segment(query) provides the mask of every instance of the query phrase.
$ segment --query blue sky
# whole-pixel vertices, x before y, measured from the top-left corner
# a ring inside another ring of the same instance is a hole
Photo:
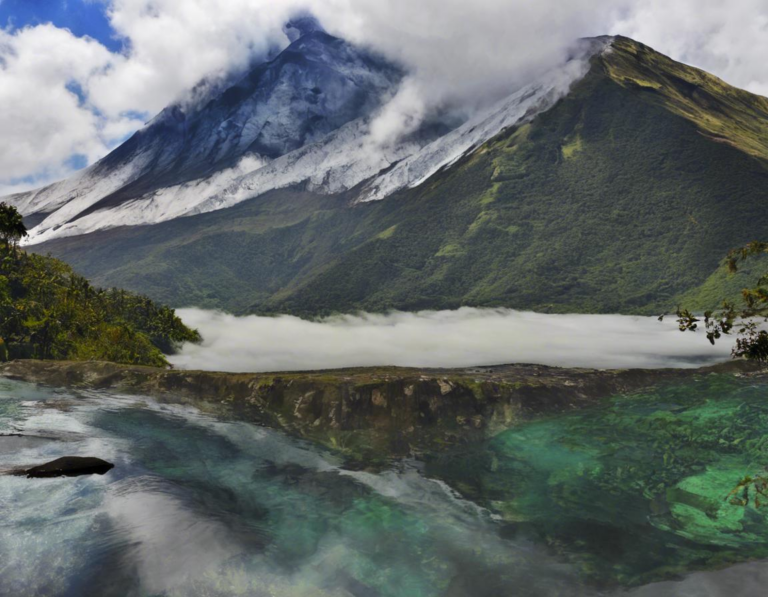
[[[0,0],[0,27],[12,29],[38,25],[49,22],[59,27],[68,29],[75,35],[79,37],[87,35],[97,40],[114,53],[122,50],[123,43],[115,34],[106,15],[108,4],[105,0]]]

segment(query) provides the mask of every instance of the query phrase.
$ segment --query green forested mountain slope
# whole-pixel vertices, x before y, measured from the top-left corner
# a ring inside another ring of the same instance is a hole
[[[160,366],[168,365],[164,353],[171,353],[175,346],[185,341],[199,341],[199,334],[185,326],[170,308],[155,304],[150,299],[121,290],[104,290],[96,288],[61,261],[48,257],[26,253],[6,244],[0,244],[0,360],[20,358],[86,360],[107,360],[121,363]]]
[[[221,307],[241,312],[273,311],[318,314],[337,311],[495,306],[561,311],[653,313],[674,307],[681,297],[703,304],[715,299],[719,287],[731,293],[740,280],[724,280],[717,270],[727,250],[768,236],[768,100],[731,87],[712,76],[673,61],[631,40],[617,38],[611,51],[594,59],[590,72],[554,108],[525,125],[506,132],[423,185],[378,202],[350,207],[349,197],[317,197],[300,190],[274,192],[230,209],[144,228],[127,228],[52,242],[37,248],[63,257],[98,283],[136,289],[174,305]]]

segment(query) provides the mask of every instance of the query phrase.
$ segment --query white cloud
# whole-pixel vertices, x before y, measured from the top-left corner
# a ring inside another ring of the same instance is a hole
[[[181,309],[178,313],[187,324],[200,330],[204,340],[201,345],[187,345],[181,353],[170,360],[180,368],[244,372],[310,370],[359,366],[457,367],[519,363],[535,363],[557,366],[604,368],[688,367],[728,359],[730,347],[725,341],[712,348],[702,334],[680,333],[674,321],[658,322],[657,318],[610,315],[548,315],[501,309],[464,308],[454,311],[337,316],[314,322],[290,316],[268,317],[250,316],[242,317],[196,309]]]
[[[313,9],[334,31],[359,44],[367,44],[406,65],[412,74],[401,91],[383,113],[377,137],[409,131],[419,124],[418,119],[436,107],[459,108],[466,113],[491,104],[529,82],[542,72],[564,62],[569,48],[578,37],[604,34],[613,17],[615,0],[570,0],[566,3],[553,0],[536,2],[525,0],[475,0],[471,3],[457,0],[315,0]]]
[[[425,97],[420,88],[420,82],[415,77],[408,77],[401,83],[400,88],[393,98],[382,108],[370,126],[370,140],[377,148],[384,148],[394,143],[400,138],[417,130],[427,114],[428,108]]]
[[[99,119],[92,111],[80,105],[80,99],[71,85],[87,86],[88,81],[110,62],[110,54],[100,43],[84,38],[77,38],[67,31],[48,25],[41,25],[10,34],[0,29],[0,180],[19,178],[41,171],[63,171],[62,163],[73,154],[82,154],[93,160],[104,153],[105,146],[100,136]]]
[[[87,163],[97,160],[116,144],[143,125],[145,116],[154,114],[186,92],[203,78],[216,79],[235,69],[243,68],[253,56],[263,55],[272,44],[286,41],[280,30],[286,16],[293,11],[290,1],[272,9],[266,0],[114,0],[110,5],[109,16],[115,31],[127,41],[125,53],[110,53],[101,43],[86,37],[78,38],[69,31],[47,24],[15,30],[0,30],[0,189],[18,191],[64,177],[73,170],[70,160],[74,155],[83,155]]]
[[[763,64],[768,50],[768,1],[742,0],[727,3],[721,0],[496,0],[280,0],[106,0],[113,29],[125,41],[123,53],[111,53],[96,41],[79,37],[49,24],[20,30],[0,31],[0,185],[28,176],[52,178],[68,173],[67,158],[80,153],[92,162],[141,124],[141,116],[150,116],[181,96],[204,77],[214,84],[228,73],[243,68],[256,56],[263,56],[271,46],[287,43],[280,29],[287,16],[303,5],[315,12],[332,33],[371,47],[406,65],[412,74],[376,123],[373,137],[382,144],[417,125],[420,119],[438,107],[470,112],[529,81],[536,74],[561,60],[573,38],[608,33],[625,33],[675,57],[714,72],[730,82],[760,93],[768,93],[768,73]],[[73,90],[73,82],[84,93],[83,100]]]
[[[113,0],[109,12],[110,21],[117,33],[130,42],[126,55],[116,56],[111,68],[93,81],[90,89],[93,103],[109,115],[138,110],[155,114],[205,77],[220,77],[230,71],[244,68],[253,57],[265,55],[272,45],[287,43],[281,31],[283,23],[297,4],[292,0],[277,2],[265,0]]]

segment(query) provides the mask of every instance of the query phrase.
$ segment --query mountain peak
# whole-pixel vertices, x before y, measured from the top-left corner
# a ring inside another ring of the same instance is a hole
[[[689,121],[705,136],[720,143],[725,143],[763,161],[768,161],[768,99],[731,86],[715,76],[695,67],[678,62],[643,44],[628,37],[616,36],[611,43],[611,52],[603,56],[602,61],[607,75],[620,86],[653,98],[671,112]]]
[[[311,13],[301,13],[296,15],[292,18],[283,26],[283,30],[291,43],[304,36],[316,32],[325,32],[325,30],[318,20]]]

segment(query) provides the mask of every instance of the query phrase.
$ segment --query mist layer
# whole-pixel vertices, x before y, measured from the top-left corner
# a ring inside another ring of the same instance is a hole
[[[610,368],[646,368],[695,367],[728,359],[731,346],[727,341],[711,347],[702,333],[680,333],[672,318],[660,323],[656,318],[613,315],[552,315],[501,309],[462,308],[454,311],[426,311],[415,313],[367,314],[335,316],[312,322],[288,315],[273,317],[250,316],[240,317],[214,311],[183,309],[178,313],[186,323],[200,331],[205,341],[199,345],[186,345],[170,360],[178,368],[240,372],[293,371],[363,366],[455,367],[524,363],[569,367]]]

